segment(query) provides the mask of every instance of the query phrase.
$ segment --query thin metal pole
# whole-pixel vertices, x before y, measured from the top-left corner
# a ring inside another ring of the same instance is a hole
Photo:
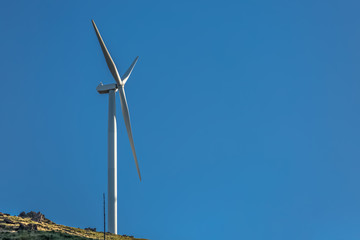
[[[103,203],[104,217],[104,240],[106,239],[106,220],[105,205],[105,193],[103,193]]]

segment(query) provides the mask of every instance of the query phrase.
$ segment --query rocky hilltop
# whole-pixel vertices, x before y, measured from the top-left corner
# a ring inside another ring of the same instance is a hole
[[[104,239],[104,232],[96,232],[96,228],[88,228],[82,229],[56,224],[47,218],[41,213],[32,211],[27,213],[22,212],[17,216],[12,216],[8,214],[0,212],[0,240],[12,240],[19,239],[17,240],[53,239],[51,240],[66,239],[80,240],[83,239]],[[112,233],[106,233],[106,239],[113,240],[146,240],[144,239],[138,239],[131,236],[110,234]]]

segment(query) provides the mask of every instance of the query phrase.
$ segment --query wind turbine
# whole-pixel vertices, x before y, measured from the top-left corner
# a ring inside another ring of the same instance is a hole
[[[115,84],[111,84],[103,85],[101,82],[96,89],[101,94],[109,94],[108,132],[108,231],[117,234],[117,137],[116,116],[116,112],[115,91],[119,92],[122,111],[126,128],[135,162],[140,181],[142,181],[134,145],[131,127],[128,107],[126,99],[124,87],[138,59],[137,56],[126,72],[120,77],[116,66],[109,53],[94,21],[92,19],[92,24],[94,28],[108,67],[116,82]]]

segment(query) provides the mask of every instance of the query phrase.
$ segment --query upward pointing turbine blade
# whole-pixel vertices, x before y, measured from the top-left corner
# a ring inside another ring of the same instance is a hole
[[[115,64],[111,57],[110,53],[108,51],[102,38],[94,21],[92,19],[92,23],[94,28],[100,45],[103,53],[106,60],[106,62],[110,71],[118,85],[120,86],[122,83],[121,79]]]
[[[127,103],[124,88],[124,86],[121,86],[118,88],[120,97],[122,112],[128,135],[133,154],[135,161],[136,166],[140,181],[141,181],[141,176],[139,167],[135,150],[131,127],[130,120],[129,112]]]
[[[139,57],[137,56],[129,68],[122,77],[122,80],[124,86],[129,77]]]

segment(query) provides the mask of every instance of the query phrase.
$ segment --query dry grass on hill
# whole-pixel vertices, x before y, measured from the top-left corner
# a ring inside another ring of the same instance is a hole
[[[12,239],[23,240],[41,239],[46,240],[71,239],[75,240],[90,239],[103,239],[104,237],[103,232],[97,232],[56,224],[46,218],[44,221],[38,222],[34,221],[29,218],[21,218],[23,217],[12,216],[0,213],[0,240],[8,240]],[[138,239],[133,237],[111,234],[106,232],[106,239],[113,240],[146,240],[144,239]]]

